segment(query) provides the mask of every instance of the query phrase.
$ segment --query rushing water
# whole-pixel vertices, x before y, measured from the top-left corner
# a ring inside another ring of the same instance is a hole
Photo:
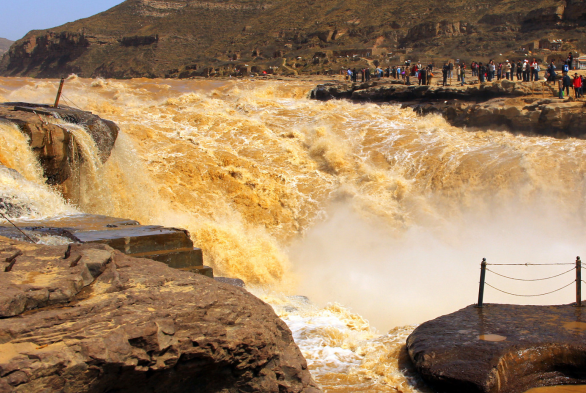
[[[195,243],[204,250],[205,263],[213,266],[217,274],[243,278],[252,292],[268,302],[289,325],[318,382],[329,392],[411,392],[427,390],[409,369],[403,343],[416,324],[476,302],[479,263],[484,256],[492,263],[573,262],[577,255],[584,254],[585,204],[585,141],[521,136],[498,130],[481,131],[452,128],[439,116],[418,117],[410,110],[394,105],[356,104],[344,101],[315,102],[306,98],[313,84],[300,81],[247,81],[89,80],[70,77],[64,86],[65,101],[118,123],[122,131],[108,162],[101,164],[91,139],[82,127],[48,119],[70,130],[85,159],[79,173],[77,194],[66,202],[45,185],[24,137],[12,126],[0,123],[0,164],[20,171],[22,178],[0,167],[0,195],[30,207],[21,219],[84,212],[110,215],[189,229]],[[0,78],[0,100],[51,103],[58,81]],[[573,277],[565,275],[543,284],[515,284],[489,273],[487,282],[504,290],[524,294],[538,293],[566,285]],[[487,287],[485,301],[547,304],[572,302],[572,286],[543,298],[514,298]],[[555,267],[518,267],[499,268],[500,273],[534,279],[563,271]]]

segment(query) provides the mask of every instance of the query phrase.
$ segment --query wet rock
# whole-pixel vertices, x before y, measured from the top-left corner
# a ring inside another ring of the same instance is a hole
[[[521,393],[533,387],[586,383],[586,321],[586,309],[572,305],[554,306],[532,306],[488,304],[481,308],[471,306],[420,325],[407,339],[407,347],[410,358],[421,375],[440,392]]]
[[[305,360],[293,341],[290,329],[275,315],[272,308],[241,288],[221,283],[203,276],[170,268],[159,262],[129,257],[106,246],[79,245],[66,256],[67,247],[38,246],[0,237],[0,257],[4,268],[0,270],[0,292],[3,306],[0,321],[0,392],[103,392],[107,391],[128,392],[290,392],[319,393],[309,373]],[[11,270],[6,271],[6,260],[18,253]]]
[[[0,108],[0,119],[16,124],[22,132],[28,136],[31,148],[36,154],[43,168],[47,183],[51,185],[61,185],[71,178],[73,169],[83,158],[72,134],[66,127],[47,121],[53,118],[59,118],[69,123],[84,126],[93,139],[98,149],[98,153],[102,163],[108,159],[115,143],[119,130],[116,124],[85,111],[64,106],[56,108],[47,105],[24,103],[1,103]],[[65,184],[64,192],[66,195],[69,187]]]
[[[492,127],[506,127],[512,131],[532,134],[536,134],[560,137],[584,137],[586,133],[584,126],[586,119],[586,108],[584,102],[571,102],[548,98],[534,98],[524,97],[520,99],[498,98],[479,103],[456,101],[442,102],[410,103],[416,112],[422,115],[433,113],[441,113],[451,125],[463,127],[475,127],[484,129]]]

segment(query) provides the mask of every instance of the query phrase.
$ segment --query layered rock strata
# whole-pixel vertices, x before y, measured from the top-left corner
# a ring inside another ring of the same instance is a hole
[[[586,384],[586,309],[572,305],[554,306],[532,306],[493,304],[485,304],[483,308],[470,306],[451,314],[440,317],[422,324],[407,339],[408,354],[419,372],[438,392],[463,393],[521,393],[533,387],[572,384]]]
[[[418,114],[425,115],[433,113],[441,114],[451,125],[462,127],[495,128],[504,127],[514,132],[562,137],[584,137],[586,133],[586,102],[569,99],[559,99],[553,86],[541,82],[531,83],[512,82],[504,80],[499,82],[461,86],[408,86],[398,81],[384,82],[374,82],[359,84],[325,84],[317,86],[311,93],[311,98],[320,100],[337,99],[350,99],[357,102],[396,102],[407,108],[413,108]]]
[[[105,245],[75,245],[68,250],[68,246],[40,246],[0,237],[0,392],[105,392],[244,392],[315,393],[319,392],[309,373],[305,360],[298,349],[286,324],[276,316],[271,307],[240,288],[199,275],[170,268],[153,260],[132,258]]]

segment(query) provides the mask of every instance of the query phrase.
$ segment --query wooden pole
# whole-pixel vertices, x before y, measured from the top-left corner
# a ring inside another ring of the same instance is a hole
[[[576,259],[576,303],[577,307],[581,307],[582,306],[581,295],[581,260],[579,256]]]
[[[482,308],[483,306],[483,297],[485,280],[485,276],[487,263],[486,262],[486,258],[483,258],[481,265],[481,271],[479,289],[478,302],[477,307]]]
[[[58,108],[59,101],[61,96],[62,90],[64,83],[64,78],[62,78],[60,82],[60,83],[54,106],[54,108]]]

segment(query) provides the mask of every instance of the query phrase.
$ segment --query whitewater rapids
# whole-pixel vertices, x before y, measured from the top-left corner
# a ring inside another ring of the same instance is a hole
[[[440,116],[417,117],[411,110],[395,105],[355,104],[345,101],[318,102],[307,99],[312,83],[300,81],[93,80],[71,77],[65,83],[63,104],[79,107],[116,122],[122,129],[109,161],[100,163],[94,143],[82,127],[60,123],[72,133],[84,158],[77,193],[66,200],[46,185],[26,139],[15,127],[0,122],[0,164],[21,172],[22,178],[0,167],[0,198],[16,199],[30,207],[21,219],[73,214],[80,212],[117,216],[154,224],[187,228],[216,274],[242,278],[253,293],[268,302],[288,324],[318,383],[328,392],[418,392],[427,390],[409,368],[403,342],[416,324],[476,302],[479,268],[483,256],[493,263],[573,262],[577,255],[585,255],[585,141],[523,136],[500,130],[469,130],[450,127]],[[50,103],[54,98],[58,81],[0,77],[0,100]],[[487,288],[484,301],[543,304],[570,303],[573,299],[573,286],[544,298],[514,298]],[[566,284],[572,277],[563,276],[548,284],[519,285],[489,274],[486,281],[505,290],[518,293],[537,293]],[[533,268],[515,267],[500,272],[529,279],[559,272],[553,267]]]

